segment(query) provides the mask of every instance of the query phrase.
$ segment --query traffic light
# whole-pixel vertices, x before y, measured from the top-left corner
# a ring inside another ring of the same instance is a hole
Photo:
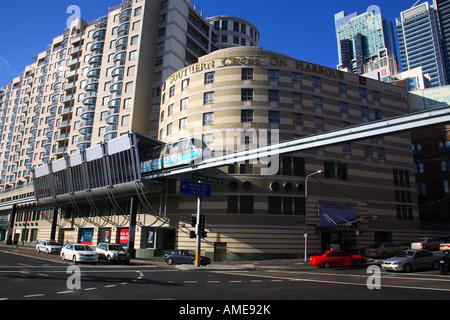
[[[195,239],[196,238],[195,231],[190,231],[190,239]]]
[[[197,215],[195,214],[194,213],[191,217],[191,226],[194,227],[196,226],[197,222]]]
[[[204,215],[200,215],[199,230],[201,232],[205,230],[205,217]]]
[[[202,239],[207,238],[207,232],[206,231],[202,231],[201,233],[201,237]]]

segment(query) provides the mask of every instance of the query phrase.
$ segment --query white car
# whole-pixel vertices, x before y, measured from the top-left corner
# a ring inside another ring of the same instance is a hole
[[[420,238],[415,242],[411,243],[411,249],[423,249],[431,251],[439,250],[439,241],[435,238]]]
[[[92,250],[90,246],[83,244],[66,244],[61,250],[60,256],[64,260],[69,260],[75,263],[80,262],[86,262],[95,263],[98,261],[98,257],[97,253]]]
[[[62,246],[57,244],[55,241],[51,240],[40,240],[36,245],[36,250],[39,254],[41,252],[45,252],[48,254],[57,253],[59,254],[61,250]]]
[[[130,262],[130,254],[119,244],[115,244],[101,243],[97,246],[96,250],[98,257],[99,261],[104,260],[108,262],[108,263],[115,262],[123,262],[127,264]]]

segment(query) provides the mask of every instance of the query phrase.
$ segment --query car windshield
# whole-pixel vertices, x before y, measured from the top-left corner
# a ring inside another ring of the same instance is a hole
[[[381,245],[381,243],[376,243],[372,245],[368,248],[372,249],[375,249],[380,247]]]
[[[416,242],[422,243],[426,242],[426,238],[420,238],[422,239],[418,239]]]
[[[395,255],[397,257],[405,257],[410,258],[414,256],[415,252],[413,251],[403,251]]]
[[[92,251],[92,250],[89,246],[85,245],[75,245],[74,248],[75,251]]]
[[[125,251],[123,247],[120,245],[109,245],[109,250],[114,251]]]

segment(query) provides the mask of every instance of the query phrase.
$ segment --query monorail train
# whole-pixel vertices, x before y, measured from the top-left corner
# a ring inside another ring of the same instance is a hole
[[[147,150],[140,154],[141,166],[141,173],[146,173],[179,166],[192,164],[201,160],[212,156],[212,153],[202,140],[195,138],[187,138],[176,142],[170,143]]]

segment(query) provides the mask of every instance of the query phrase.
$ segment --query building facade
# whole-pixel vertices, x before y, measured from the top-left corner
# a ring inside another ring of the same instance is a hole
[[[395,75],[399,71],[397,58],[395,41],[392,22],[382,16],[379,6],[370,6],[366,12],[362,14],[355,12],[348,15],[343,11],[335,14],[335,23],[339,57],[339,62],[338,69],[361,75],[374,72],[379,73],[375,79],[379,80],[384,77]]]
[[[216,256],[220,254],[215,247],[226,248],[227,258],[299,256],[302,252],[304,243],[305,204],[304,183],[307,175],[318,170],[325,172],[308,181],[307,222],[311,252],[337,246],[349,250],[374,241],[405,240],[418,230],[418,220],[409,134],[401,134],[281,156],[279,159],[260,159],[260,161],[241,163],[202,173],[223,180],[223,184],[213,185],[213,197],[204,200],[203,211],[206,216],[208,236],[203,250]],[[159,139],[165,142],[172,142],[191,135],[203,140],[216,155],[309,135],[407,113],[406,91],[402,88],[298,60],[259,48],[241,48],[222,49],[201,58],[198,64],[181,70],[167,79],[162,94]],[[183,214],[190,217],[196,207],[195,198],[169,192],[168,217]],[[185,232],[178,232],[178,247],[193,246],[187,227]]]
[[[402,12],[400,18],[396,20],[401,60],[403,71],[411,70],[417,67],[422,66],[424,74],[429,74],[432,86],[442,86],[446,84],[445,69],[442,54],[439,23],[434,6],[430,6],[428,2],[425,2]]]
[[[94,146],[103,141],[108,141],[134,130],[155,138],[158,133],[158,126],[161,84],[169,75],[182,68],[197,61],[198,57],[218,49],[217,40],[220,47],[231,45],[237,37],[239,45],[258,45],[259,32],[252,24],[241,19],[230,17],[221,18],[221,34],[217,34],[213,26],[215,18],[208,19],[192,1],[179,0],[173,1],[125,0],[117,6],[109,9],[108,15],[88,23],[79,19],[73,21],[63,34],[55,38],[46,50],[35,57],[36,62],[26,67],[24,72],[0,90],[0,124],[1,140],[0,149],[1,173],[0,190],[31,182],[31,168]],[[228,19],[231,30],[230,43],[223,35]]]

